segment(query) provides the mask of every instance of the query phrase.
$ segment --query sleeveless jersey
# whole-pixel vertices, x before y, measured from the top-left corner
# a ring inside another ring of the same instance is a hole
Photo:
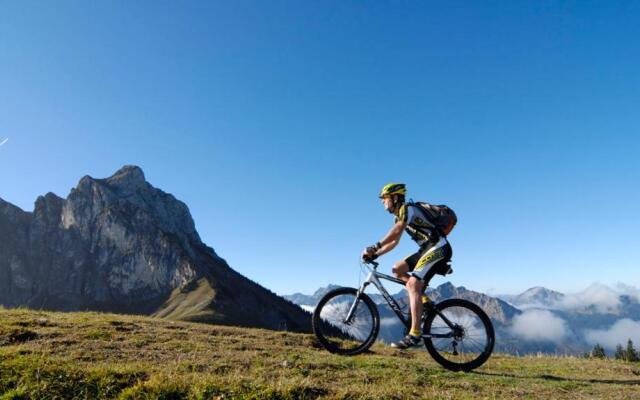
[[[399,221],[405,222],[407,225],[405,230],[414,241],[421,247],[422,247],[428,243],[437,241],[439,236],[433,225],[427,219],[423,212],[416,206],[411,206],[404,203],[399,210],[396,219],[396,223]]]

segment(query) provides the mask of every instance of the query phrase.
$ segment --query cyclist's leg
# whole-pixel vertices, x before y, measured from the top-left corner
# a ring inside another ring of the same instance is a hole
[[[415,268],[416,264],[422,255],[422,249],[416,253],[395,264],[393,270],[394,274],[400,279],[404,281],[409,297],[409,305],[412,315],[416,313],[413,308],[414,301],[413,300],[414,296],[412,286],[411,286],[416,279],[409,274]],[[420,330],[411,329],[408,333],[409,333],[405,338],[397,342],[392,343],[390,347],[401,349],[405,349],[419,344],[423,341],[420,338],[421,334]]]
[[[449,243],[442,247],[444,253],[444,257],[434,263],[427,271],[424,276],[422,280],[424,283],[424,290],[428,286],[431,280],[439,271],[442,264],[447,262],[451,260],[452,254],[452,249]]]
[[[403,280],[406,284],[410,277],[409,272],[415,268],[416,264],[420,257],[421,253],[417,252],[407,257],[403,260],[399,261],[395,263],[392,269],[393,274],[399,279]]]
[[[395,263],[392,268],[392,271],[395,277],[402,280],[406,282],[409,278],[409,274],[408,273],[410,270],[409,266],[404,259]]]
[[[411,315],[412,320],[411,327],[411,332],[414,332],[416,336],[419,336],[418,332],[420,331],[420,324],[423,307],[421,299],[422,294],[423,282],[418,278],[412,275],[408,281],[406,285],[409,295]]]
[[[412,331],[416,331],[420,329],[420,323],[423,307],[421,299],[422,291],[425,286],[435,273],[432,268],[435,264],[449,256],[450,258],[450,247],[445,238],[441,238],[435,245],[423,252],[411,274],[411,278],[407,284],[410,296],[412,317]]]

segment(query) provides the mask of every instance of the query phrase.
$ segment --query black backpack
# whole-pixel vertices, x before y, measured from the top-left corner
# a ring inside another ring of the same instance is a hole
[[[442,235],[447,236],[452,231],[457,222],[457,217],[454,211],[446,205],[434,205],[423,202],[408,203],[419,208],[427,218],[429,223],[431,223]]]

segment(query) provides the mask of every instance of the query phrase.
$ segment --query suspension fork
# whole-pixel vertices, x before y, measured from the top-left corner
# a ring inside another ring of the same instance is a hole
[[[371,283],[373,276],[373,272],[370,272],[360,288],[359,288],[353,303],[350,308],[348,313],[343,322],[347,324],[351,323],[356,309],[361,297],[363,294],[367,286]]]

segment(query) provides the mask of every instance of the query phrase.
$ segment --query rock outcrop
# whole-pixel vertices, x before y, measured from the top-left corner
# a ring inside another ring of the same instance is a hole
[[[6,307],[23,306],[55,310],[95,310],[156,315],[162,317],[279,329],[307,331],[310,325],[308,313],[244,277],[229,267],[225,261],[201,241],[187,206],[173,196],[154,187],[146,181],[142,170],[135,166],[125,166],[108,179],[95,179],[85,175],[65,200],[52,193],[37,198],[33,212],[26,212],[0,198],[0,303]]]

